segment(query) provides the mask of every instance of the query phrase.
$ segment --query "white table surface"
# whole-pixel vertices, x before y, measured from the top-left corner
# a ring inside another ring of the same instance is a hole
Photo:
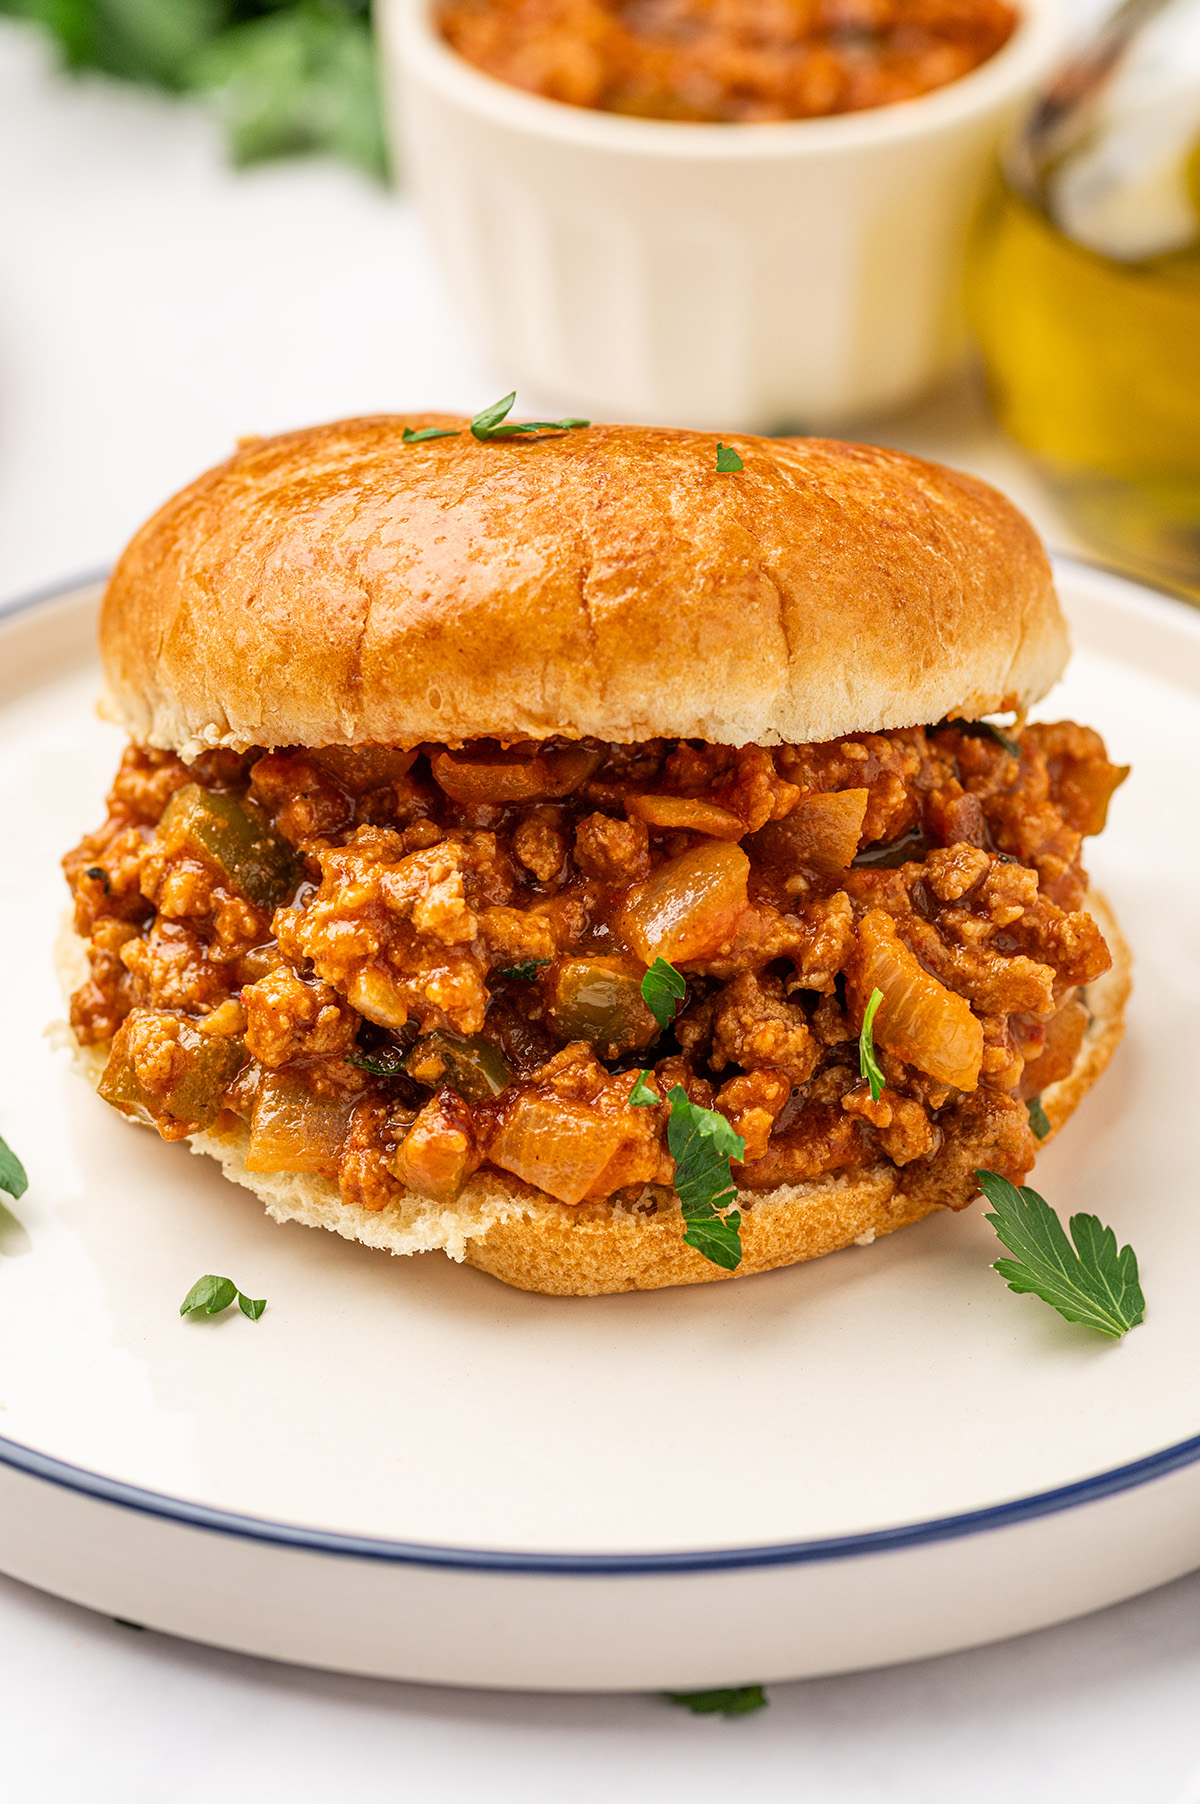
[[[0,1771],[11,1804],[192,1804],[228,1792],[291,1804],[412,1799],[705,1804],[734,1797],[836,1804],[1200,1804],[1200,1574],[1087,1620],[996,1647],[893,1670],[772,1688],[770,1709],[743,1720],[697,1719],[655,1698],[549,1697],[445,1691],[292,1669],[133,1631],[0,1577]],[[226,169],[211,125],[191,107],[95,79],[62,80],[27,31],[0,20],[0,601],[106,565],[157,502],[230,449],[235,437],[353,413],[436,406],[472,411],[510,386],[463,339],[405,203],[328,164],[286,164],[241,175]],[[1009,489],[1057,546],[1073,543],[1038,484],[990,425],[975,389],[966,381],[877,436],[972,468]]]

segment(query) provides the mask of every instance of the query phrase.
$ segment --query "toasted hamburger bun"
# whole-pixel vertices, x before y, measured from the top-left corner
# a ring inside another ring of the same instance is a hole
[[[107,713],[139,741],[192,758],[205,749],[592,738],[628,744],[662,736],[734,745],[799,744],[1028,707],[1058,680],[1069,650],[1046,556],[1029,522],[986,483],[897,452],[824,440],[732,438],[745,467],[733,476],[716,471],[716,435],[613,425],[480,444],[453,415],[360,418],[252,443],[169,501],[129,544],[108,587],[101,622]],[[893,1163],[741,1196],[743,1261],[732,1275],[686,1246],[675,1192],[647,1189],[637,1206],[563,1204],[500,1169],[478,1171],[452,1205],[407,1191],[378,1213],[341,1201],[336,1184],[312,1175],[247,1173],[244,1131],[191,1137],[280,1221],[298,1220],[398,1254],[440,1249],[521,1288],[571,1296],[654,1288],[767,1271],[895,1230],[938,1207]],[[1100,1073],[1120,1036],[1129,962],[1114,922],[1095,902],[1116,963],[1087,995],[1093,1019],[1072,1073],[1042,1098],[1056,1130]],[[78,1052],[94,1083],[104,1065],[105,1048]],[[69,934],[64,955],[72,989],[82,944]],[[413,445],[403,433],[433,427],[455,435]]]
[[[226,1177],[254,1192],[275,1222],[297,1221],[391,1253],[405,1255],[439,1249],[520,1289],[554,1295],[587,1296],[677,1286],[745,1276],[804,1261],[895,1231],[933,1212],[940,1205],[905,1195],[905,1170],[885,1162],[869,1169],[760,1192],[739,1192],[743,1257],[735,1273],[716,1266],[684,1243],[682,1214],[673,1192],[655,1188],[653,1212],[598,1203],[569,1207],[498,1169],[476,1173],[453,1205],[443,1207],[411,1191],[378,1213],[341,1201],[336,1184],[309,1174],[249,1174],[245,1164],[248,1130],[233,1135],[195,1134],[190,1149],[217,1159]],[[1112,951],[1114,965],[1083,993],[1092,1017],[1071,1073],[1044,1091],[1041,1101],[1055,1135],[1106,1067],[1122,1036],[1131,969],[1130,952],[1104,899],[1093,890],[1086,900]],[[68,928],[59,945],[59,971],[67,995],[87,975],[84,943]],[[106,1048],[75,1046],[77,1066],[95,1088],[105,1065]]]
[[[100,626],[109,713],[139,741],[193,757],[204,748],[263,746],[594,737],[626,744],[662,735],[729,744],[803,743],[1024,707],[1043,695],[1063,671],[1069,648],[1047,561],[1033,528],[1007,500],[979,480],[893,451],[821,440],[732,438],[745,468],[733,476],[716,472],[716,435],[615,425],[479,444],[452,415],[352,419],[251,444],[171,499],[133,539],[110,581]],[[402,431],[431,425],[458,436],[405,445]]]

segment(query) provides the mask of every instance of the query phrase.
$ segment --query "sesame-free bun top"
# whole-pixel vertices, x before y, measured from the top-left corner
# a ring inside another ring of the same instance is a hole
[[[109,583],[100,623],[109,713],[141,741],[194,756],[201,748],[581,737],[627,742],[663,735],[734,744],[803,743],[1027,706],[1060,676],[1069,648],[1046,557],[1033,528],[1005,498],[979,480],[894,451],[824,440],[728,436],[745,468],[719,474],[716,434],[612,425],[478,443],[453,415],[363,417],[249,443],[168,502],[131,541]],[[458,429],[458,436],[405,445],[404,427]]]

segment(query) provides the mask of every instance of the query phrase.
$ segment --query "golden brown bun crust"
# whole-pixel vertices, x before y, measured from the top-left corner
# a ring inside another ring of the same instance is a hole
[[[194,1135],[191,1149],[218,1158],[227,1177],[253,1191],[277,1221],[297,1220],[396,1254],[440,1249],[519,1288],[554,1295],[583,1296],[682,1285],[748,1275],[812,1259],[860,1240],[887,1234],[932,1212],[937,1205],[906,1196],[903,1171],[890,1165],[739,1196],[743,1258],[737,1272],[729,1274],[684,1244],[679,1206],[664,1195],[667,1207],[653,1216],[597,1204],[568,1208],[499,1171],[480,1172],[453,1206],[432,1205],[412,1192],[378,1213],[340,1202],[336,1186],[319,1178],[290,1174],[263,1176],[245,1171],[245,1135]],[[1086,905],[1100,923],[1113,955],[1113,968],[1085,992],[1092,1019],[1072,1072],[1045,1092],[1041,1101],[1056,1133],[1103,1071],[1121,1038],[1132,965],[1129,950],[1105,901],[1093,892]],[[60,967],[65,991],[81,980],[82,942],[68,931],[60,949]],[[103,1068],[104,1052],[87,1047],[78,1062],[94,1086]]]
[[[467,423],[447,415],[359,418],[252,443],[168,502],[129,544],[108,587],[100,628],[110,712],[140,740],[194,755],[201,747],[586,736],[627,743],[663,734],[726,743],[801,743],[1025,706],[1045,693],[1065,666],[1068,644],[1046,557],[1030,524],[984,482],[893,451],[821,440],[732,437],[746,467],[734,476],[716,473],[716,435],[615,425],[479,444],[469,435],[405,446],[402,428]]]

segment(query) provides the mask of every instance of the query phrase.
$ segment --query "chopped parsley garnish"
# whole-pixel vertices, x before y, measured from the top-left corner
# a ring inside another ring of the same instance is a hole
[[[657,1093],[650,1089],[647,1080],[650,1074],[647,1070],[639,1070],[636,1080],[629,1097],[630,1104],[634,1106],[653,1106],[663,1100]]]
[[[405,1074],[405,1055],[396,1048],[382,1047],[371,1053],[354,1052],[347,1055],[348,1062],[357,1067],[377,1076],[397,1076]]]
[[[709,1260],[727,1270],[735,1270],[741,1261],[740,1214],[734,1207],[738,1193],[731,1172],[731,1159],[742,1159],[746,1143],[721,1113],[693,1104],[681,1084],[671,1087],[665,1099],[672,1106],[668,1126],[668,1146],[676,1165],[674,1183],[685,1221],[683,1240]],[[642,1071],[630,1095],[631,1105],[646,1106],[664,1100],[648,1087],[649,1072]]]
[[[4,1139],[0,1136],[0,1191],[4,1191],[15,1200],[20,1198],[29,1186],[26,1172],[21,1162]]]
[[[477,441],[482,442],[525,434],[566,431],[589,426],[591,422],[586,419],[570,417],[554,421],[540,421],[516,423],[508,422],[507,417],[515,402],[516,390],[477,413],[470,423],[469,431]],[[405,426],[402,432],[402,443],[409,445],[462,435],[460,429],[446,429],[428,428],[416,430]]]
[[[967,737],[991,739],[1000,745],[1010,756],[1019,760],[1021,756],[1021,746],[1017,739],[994,724],[985,720],[969,720],[944,718],[933,730],[952,729]]]
[[[641,995],[661,1030],[666,1029],[674,1018],[687,990],[686,980],[667,960],[658,956],[641,981]]]
[[[1033,1189],[1015,1186],[997,1173],[984,1170],[976,1173],[981,1189],[995,1212],[986,1215],[1001,1242],[1016,1258],[996,1261],[994,1267],[1014,1292],[1037,1295],[1067,1319],[1117,1339],[1144,1320],[1145,1306],[1136,1255],[1128,1244],[1118,1251],[1116,1235],[1094,1215],[1080,1214],[1070,1217],[1071,1244],[1054,1209]]]
[[[209,1273],[198,1280],[188,1293],[180,1307],[180,1316],[200,1312],[212,1316],[222,1313],[236,1300],[243,1314],[256,1322],[266,1308],[266,1299],[252,1299],[243,1294],[230,1279]]]
[[[480,442],[522,434],[528,434],[546,431],[564,431],[589,425],[590,421],[577,418],[567,418],[555,421],[542,421],[519,423],[508,422],[507,417],[515,402],[516,390],[477,413],[471,421],[470,432]]]
[[[531,982],[535,980],[539,969],[551,963],[549,959],[532,958],[520,962],[512,966],[498,969],[498,975],[504,978]]]
[[[109,895],[111,891],[111,885],[108,873],[104,867],[97,865],[85,869],[84,875],[91,880],[101,882],[105,895]]]
[[[1046,1138],[1051,1132],[1052,1125],[1044,1110],[1040,1095],[1028,1100],[1026,1104],[1029,1123],[1031,1130],[1039,1140]]]
[[[882,997],[882,992],[875,987],[868,1001],[859,1038],[860,1074],[869,1083],[872,1102],[877,1102],[885,1086],[886,1080],[877,1060],[873,1039],[873,1025]]]
[[[727,1716],[738,1716],[751,1713],[766,1706],[769,1700],[761,1683],[741,1687],[691,1692],[669,1692],[665,1694],[669,1701],[687,1708],[695,1714],[721,1714]]]
[[[718,442],[716,457],[716,469],[718,473],[736,473],[744,469],[744,464],[739,454],[731,447]]]

